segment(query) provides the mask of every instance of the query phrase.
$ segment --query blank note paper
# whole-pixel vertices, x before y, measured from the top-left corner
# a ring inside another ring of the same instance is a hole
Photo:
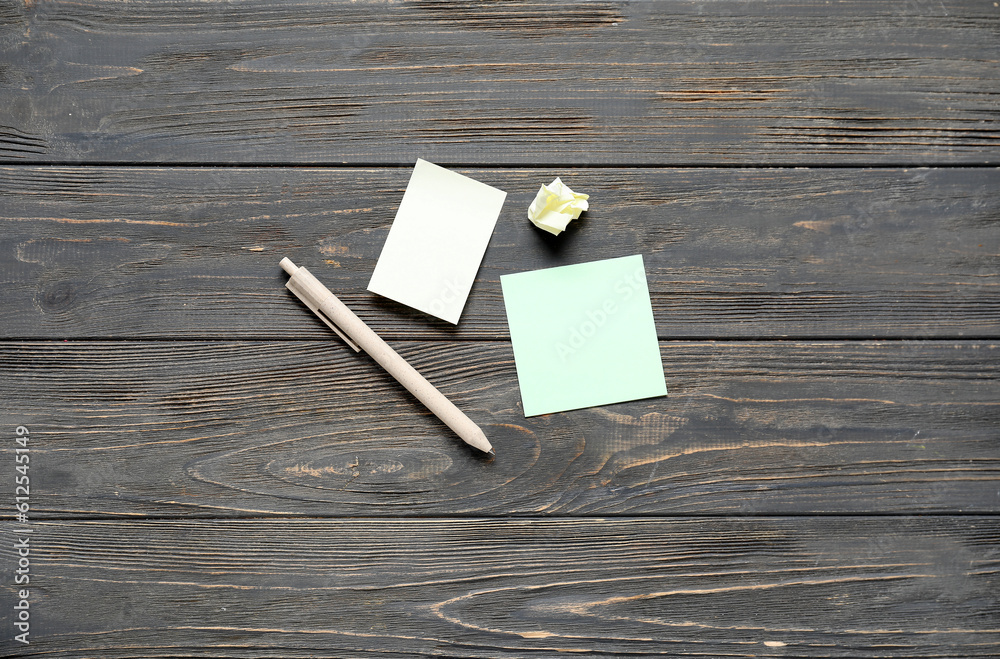
[[[368,290],[457,325],[507,194],[490,186],[420,159],[415,166],[368,286]]]
[[[667,394],[642,256],[631,256],[502,276],[501,281],[525,417],[658,396]]]

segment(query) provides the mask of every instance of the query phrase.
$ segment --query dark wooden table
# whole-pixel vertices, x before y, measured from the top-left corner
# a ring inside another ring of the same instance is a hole
[[[97,0],[89,2],[0,2],[0,482],[4,486],[0,581],[3,657],[453,657],[636,656],[983,657],[1000,655],[1000,9],[995,2],[468,2]],[[645,260],[670,397],[529,418],[523,416],[499,282],[502,274],[639,253]],[[367,292],[365,287],[418,156],[509,192],[461,323],[454,327]],[[284,255],[308,267],[488,432],[499,454],[491,463],[461,442],[365,356],[354,355],[286,291],[278,262]],[[556,176],[591,196],[592,209],[559,239],[539,233],[524,216],[536,189]]]

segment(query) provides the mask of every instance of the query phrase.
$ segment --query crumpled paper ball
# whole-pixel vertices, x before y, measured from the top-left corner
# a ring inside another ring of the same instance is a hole
[[[570,221],[578,218],[582,212],[588,209],[588,203],[589,195],[575,193],[557,177],[550,185],[542,185],[535,198],[528,208],[528,218],[536,226],[554,235],[559,235],[566,227]]]

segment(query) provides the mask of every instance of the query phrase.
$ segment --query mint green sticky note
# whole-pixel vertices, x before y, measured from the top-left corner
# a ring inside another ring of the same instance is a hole
[[[525,417],[658,396],[667,394],[642,256],[631,256],[501,276],[501,282]]]

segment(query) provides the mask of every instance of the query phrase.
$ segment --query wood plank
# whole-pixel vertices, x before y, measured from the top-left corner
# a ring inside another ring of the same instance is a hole
[[[289,514],[317,516],[508,515],[899,513],[994,513],[1000,510],[1000,456],[996,451],[1000,412],[999,344],[963,342],[664,342],[660,345],[670,397],[529,418],[523,416],[509,343],[400,343],[400,352],[485,429],[499,455],[492,463],[460,441],[372,362],[334,341],[320,342],[149,342],[0,344],[0,412],[8,425],[23,424],[31,431],[33,516],[153,515],[190,517]],[[13,492],[13,468],[0,475]]]
[[[31,525],[30,646],[21,646],[4,637],[4,648],[21,656],[361,657],[517,657],[574,652],[600,657],[642,656],[987,657],[999,654],[997,552],[1000,529],[997,518],[845,518],[662,520],[576,520],[502,519],[38,522]],[[9,541],[0,546],[5,573],[11,574],[17,557]],[[13,594],[5,587],[3,612],[9,628]],[[3,522],[4,538],[18,537],[18,528]]]
[[[299,0],[294,2],[171,0],[6,3],[0,11],[0,96],[6,103],[0,126],[0,158],[5,161],[227,163],[410,163],[417,156],[445,163],[508,164],[998,164],[1000,17],[990,2],[746,2],[742,0],[659,2],[407,2]]]
[[[278,262],[284,255],[311,269],[377,331],[392,339],[495,339],[508,334],[498,277],[507,273],[638,253],[644,256],[658,330],[661,338],[808,337],[979,337],[1000,335],[1000,169],[588,169],[458,170],[510,193],[459,327],[437,321],[365,290],[412,169],[8,167],[0,169],[0,336],[23,338],[108,337],[326,338],[330,332],[287,292]],[[591,209],[562,236],[552,237],[531,226],[524,214],[539,185],[558,176],[591,196]]]

